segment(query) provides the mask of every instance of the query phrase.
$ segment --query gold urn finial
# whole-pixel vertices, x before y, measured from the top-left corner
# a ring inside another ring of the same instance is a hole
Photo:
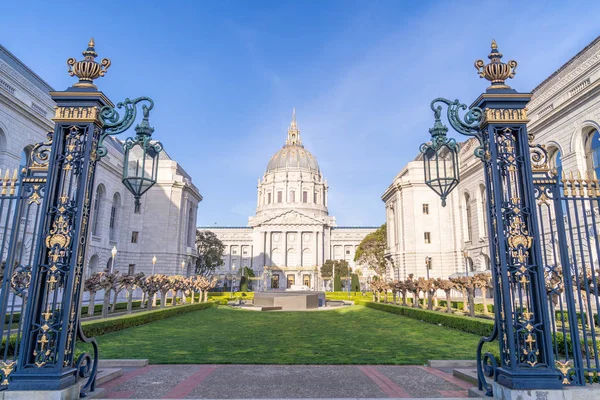
[[[93,80],[98,78],[104,76],[111,63],[110,59],[105,58],[99,63],[94,60],[98,55],[95,50],[95,42],[93,36],[89,42],[86,50],[81,53],[84,57],[83,61],[78,61],[74,58],[70,58],[66,61],[69,68],[68,72],[70,76],[77,76],[80,81],[72,86],[76,87],[98,89],[93,83]]]
[[[510,86],[505,84],[505,80],[514,77],[517,64],[517,62],[513,60],[508,61],[508,63],[503,63],[501,59],[503,55],[498,51],[498,47],[496,41],[492,39],[491,47],[491,51],[488,57],[491,61],[486,65],[483,60],[477,60],[474,65],[477,70],[480,77],[491,81],[492,85],[487,89],[510,89]]]

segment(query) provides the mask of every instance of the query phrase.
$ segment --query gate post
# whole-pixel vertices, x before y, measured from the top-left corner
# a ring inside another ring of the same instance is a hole
[[[500,385],[513,389],[558,389],[562,387],[558,372],[554,368],[550,323],[547,304],[541,247],[533,183],[529,144],[530,140],[526,126],[528,121],[525,108],[531,97],[531,93],[519,93],[505,85],[496,89],[493,85],[472,104],[484,111],[480,129],[483,145],[488,200],[489,236],[496,297],[494,301],[500,353],[500,363],[496,371],[497,381]]]
[[[11,375],[8,396],[10,391],[37,390],[41,391],[71,389],[69,396],[79,395],[79,388],[75,386],[77,379],[85,374],[90,362],[89,356],[74,360],[74,351],[77,332],[79,325],[81,293],[85,255],[87,244],[91,202],[96,166],[99,157],[97,151],[103,124],[100,118],[100,108],[114,105],[93,83],[93,79],[103,76],[111,61],[104,58],[100,64],[94,61],[96,54],[93,39],[83,53],[85,60],[80,62],[70,59],[66,63],[72,67],[71,75],[77,75],[81,80],[65,91],[49,93],[56,103],[55,126],[48,171],[48,181],[43,206],[43,213],[37,243],[30,284],[30,298],[24,311],[24,325],[17,367]]]
[[[530,148],[530,142],[533,138],[528,135],[526,106],[531,97],[531,93],[520,93],[506,85],[505,80],[514,77],[517,64],[514,60],[504,63],[496,44],[493,40],[488,65],[482,59],[474,63],[481,77],[491,81],[491,85],[472,105],[463,118],[459,117],[458,110],[468,108],[459,102],[438,98],[430,104],[435,116],[435,126],[430,129],[431,141],[420,146],[423,156],[426,184],[440,195],[443,207],[448,194],[459,184],[458,142],[445,136],[448,129],[441,121],[442,104],[448,105],[448,119],[453,128],[463,135],[477,137],[479,144],[474,154],[483,161],[488,202],[488,231],[495,296],[495,321],[494,332],[490,337],[482,339],[477,349],[479,389],[485,388],[488,395],[492,395],[492,387],[486,383],[484,375],[495,378],[495,389],[501,392],[505,389],[560,389],[562,384],[554,363],[551,338],[551,329],[546,296],[542,256],[533,182]],[[500,356],[499,366],[491,353],[482,354],[483,343],[493,341],[498,337]],[[493,393],[500,398],[513,398],[507,393]]]

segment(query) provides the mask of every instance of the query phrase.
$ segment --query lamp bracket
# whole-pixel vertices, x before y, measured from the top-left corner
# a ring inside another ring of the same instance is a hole
[[[152,99],[148,97],[142,96],[132,100],[128,98],[117,104],[116,108],[108,106],[102,107],[100,111],[100,119],[103,124],[103,129],[99,139],[98,149],[97,153],[100,158],[107,154],[107,150],[103,143],[106,137],[119,134],[130,128],[135,120],[137,115],[137,104],[143,101],[149,102],[149,105],[142,105],[143,119],[140,125],[136,126],[137,136],[145,135],[149,137],[154,129],[148,126],[149,111],[154,107],[154,103]],[[123,118],[121,120],[119,113],[116,109],[121,109],[122,107],[124,110]]]

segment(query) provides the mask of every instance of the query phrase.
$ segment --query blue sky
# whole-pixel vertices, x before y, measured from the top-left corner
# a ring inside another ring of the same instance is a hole
[[[478,78],[473,61],[487,58],[492,37],[496,39],[505,60],[518,60],[517,76],[510,84],[518,90],[528,92],[599,35],[600,1],[475,2],[457,1],[351,1],[316,0],[294,1],[103,1],[98,3],[56,1],[6,2],[1,7],[0,42],[59,91],[75,82],[67,73],[66,58],[80,57],[90,37],[94,36],[99,57],[110,57],[113,63],[106,76],[96,83],[115,102],[127,97],[151,96],[156,105],[151,118],[156,138],[162,141],[169,154],[184,166],[203,195],[198,214],[198,224],[243,226],[256,209],[256,184],[271,156],[283,145],[292,110],[295,105],[304,146],[316,156],[330,187],[329,210],[340,225],[381,225],[386,217],[380,197],[401,168],[416,155],[420,144],[426,140],[433,121],[429,103],[434,97],[458,98],[468,104],[489,85]]]

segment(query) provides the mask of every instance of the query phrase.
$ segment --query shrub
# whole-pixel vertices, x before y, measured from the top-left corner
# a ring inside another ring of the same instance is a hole
[[[377,303],[365,301],[357,301],[356,303],[367,307],[400,315],[430,323],[440,325],[470,333],[482,336],[488,336],[492,333],[494,321],[490,320],[461,316],[426,310],[416,308],[399,306],[388,304]]]
[[[91,337],[100,336],[107,333],[118,331],[129,328],[164,319],[189,312],[197,311],[216,306],[214,303],[195,303],[197,304],[186,305],[170,308],[160,309],[122,316],[91,321],[82,322],[82,327],[86,336]]]

